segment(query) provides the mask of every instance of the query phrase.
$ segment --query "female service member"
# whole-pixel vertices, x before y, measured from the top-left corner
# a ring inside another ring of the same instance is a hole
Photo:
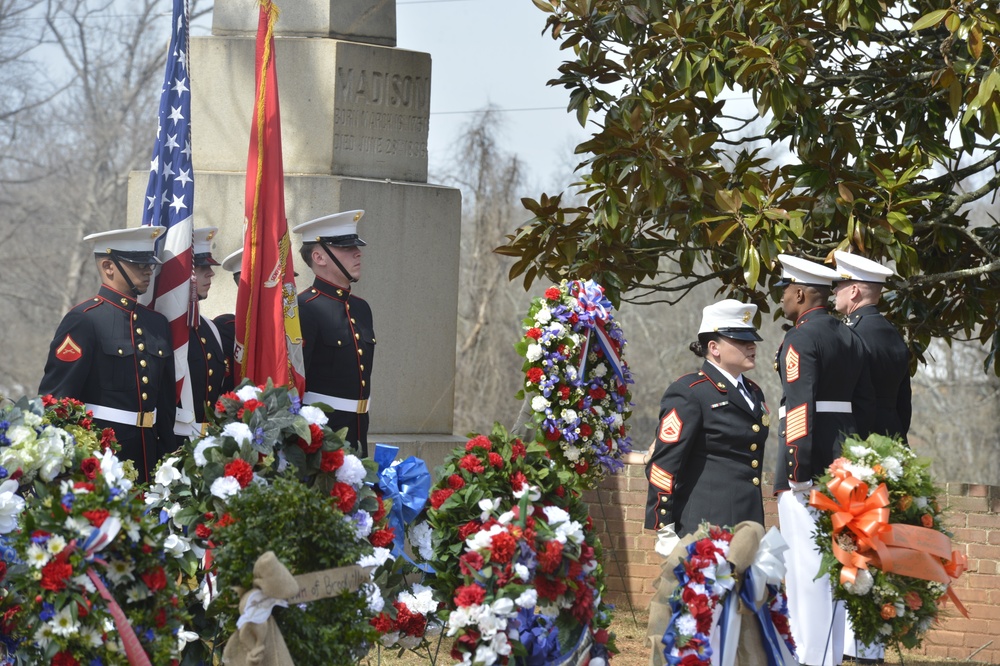
[[[771,419],[761,388],[743,375],[755,367],[756,343],[761,339],[752,323],[757,307],[730,298],[704,308],[697,342],[691,344],[692,352],[706,359],[700,371],[683,376],[669,386],[661,399],[659,425],[655,440],[647,455],[646,475],[649,480],[645,528],[658,530],[657,551],[667,556],[678,538],[696,530],[702,522],[731,527],[746,519],[762,523],[764,518],[761,489],[761,476],[764,446]]]

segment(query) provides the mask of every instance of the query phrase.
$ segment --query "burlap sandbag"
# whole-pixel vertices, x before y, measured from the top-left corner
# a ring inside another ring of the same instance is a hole
[[[223,655],[223,664],[230,666],[294,666],[289,651],[273,616],[269,616],[264,623],[247,622],[232,635],[226,644]],[[266,597],[273,600],[287,600],[299,593],[299,586],[294,577],[276,557],[273,552],[269,551],[259,557],[254,566],[254,590],[249,590],[242,594],[239,608],[241,613],[245,613],[247,603],[253,591],[258,590]]]
[[[662,563],[660,576],[654,583],[655,592],[650,602],[647,633],[650,650],[649,666],[665,666],[663,636],[672,616],[669,600],[678,583],[674,570],[687,556],[687,547],[692,543],[708,536],[708,532],[701,528],[697,532],[685,536]],[[745,521],[736,525],[727,560],[732,563],[738,586],[729,594],[737,594],[745,570],[753,563],[764,532],[763,526],[753,521]],[[743,615],[736,663],[740,666],[758,666],[766,664],[766,659],[758,630],[751,611],[740,602],[738,611]]]

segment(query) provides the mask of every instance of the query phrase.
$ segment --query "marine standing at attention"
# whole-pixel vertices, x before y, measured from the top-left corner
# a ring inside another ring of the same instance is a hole
[[[292,230],[303,236],[301,256],[315,274],[313,286],[298,295],[298,304],[302,329],[306,388],[302,404],[323,403],[336,410],[329,416],[329,425],[334,431],[347,427],[346,440],[359,448],[362,458],[368,455],[367,439],[372,367],[376,342],[371,309],[367,302],[352,293],[351,286],[360,279],[363,241],[357,234],[357,223],[365,213],[361,209],[324,216],[299,225]]]
[[[165,316],[138,303],[136,299],[149,288],[154,266],[159,263],[155,250],[155,240],[165,229],[159,226],[142,226],[87,235],[83,240],[92,245],[102,284],[96,296],[77,305],[64,316],[52,340],[38,394],[74,398],[85,403],[97,426],[112,428],[121,447],[119,456],[134,463],[140,481],[147,481],[160,458],[173,448],[176,399],[174,360],[169,326]]]

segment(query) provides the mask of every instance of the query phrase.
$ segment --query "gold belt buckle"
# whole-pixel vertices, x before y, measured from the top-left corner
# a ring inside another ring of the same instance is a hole
[[[138,412],[136,422],[136,427],[143,428],[151,428],[154,424],[154,412]]]
[[[367,413],[368,409],[368,405],[369,399],[362,399],[358,401],[356,413],[360,414]]]

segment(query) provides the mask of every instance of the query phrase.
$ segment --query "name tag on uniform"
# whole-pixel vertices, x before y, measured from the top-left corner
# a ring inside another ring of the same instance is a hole
[[[714,409],[725,406],[729,404],[729,401],[723,401],[721,402],[712,404],[709,408]]]

